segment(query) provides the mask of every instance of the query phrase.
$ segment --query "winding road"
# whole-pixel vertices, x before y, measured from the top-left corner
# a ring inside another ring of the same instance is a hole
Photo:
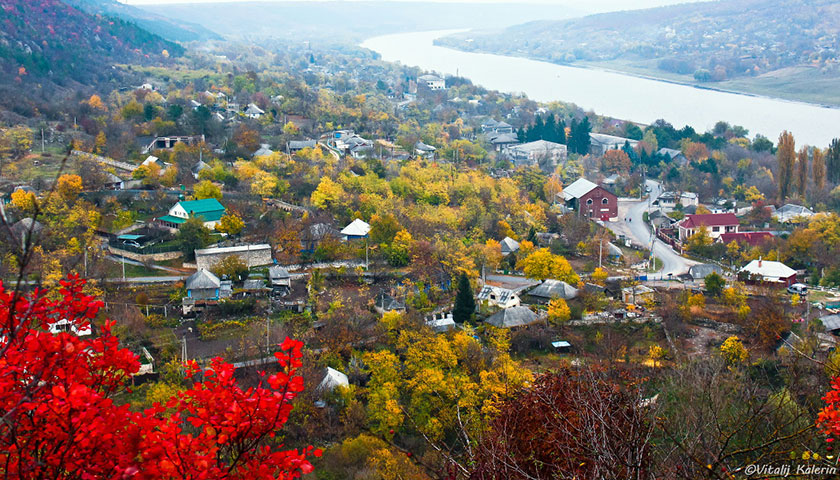
[[[616,233],[625,235],[630,238],[636,243],[646,248],[650,247],[652,234],[644,220],[643,216],[645,212],[649,212],[651,207],[650,203],[663,192],[660,183],[653,180],[647,180],[646,184],[650,189],[648,198],[643,200],[619,200],[619,219],[614,222],[609,222],[605,225]],[[653,255],[662,261],[663,266],[659,273],[661,279],[668,279],[669,275],[676,276],[687,272],[691,266],[699,263],[680,256],[668,245],[655,237],[653,245]]]

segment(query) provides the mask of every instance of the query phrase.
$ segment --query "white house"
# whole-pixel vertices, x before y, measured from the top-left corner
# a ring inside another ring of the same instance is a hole
[[[92,334],[92,328],[88,322],[85,326],[81,326],[66,319],[62,319],[49,325],[49,329],[50,333],[56,334],[65,332],[74,334],[79,337],[84,336],[88,336]]]
[[[445,84],[445,80],[440,77],[436,75],[430,74],[426,74],[418,77],[418,83],[421,83],[425,85],[431,90],[436,91],[441,90],[445,90],[446,86]]]
[[[566,145],[542,140],[511,146],[505,149],[505,154],[515,166],[525,165],[546,165],[553,166],[565,161],[568,155]]]
[[[477,298],[481,303],[485,303],[490,306],[494,306],[502,308],[509,308],[519,306],[521,303],[519,296],[512,290],[494,286],[486,285],[481,290],[477,296]]]
[[[792,204],[787,204],[777,209],[773,214],[773,218],[782,223],[789,223],[795,221],[796,218],[807,219],[815,215],[813,211],[804,206]]]
[[[745,276],[749,282],[755,281],[782,284],[789,286],[797,282],[796,278],[797,272],[781,262],[764,260],[760,258],[757,260],[753,260],[744,267],[738,272],[739,276]]]
[[[415,145],[415,154],[426,159],[433,160],[435,156],[436,147],[426,144],[422,141],[418,141]]]
[[[340,232],[344,240],[360,239],[367,237],[371,229],[370,225],[362,220],[357,218],[343,229]]]
[[[630,146],[634,149],[640,141],[627,138],[597,133],[590,133],[590,151],[593,155],[600,156],[604,155],[608,150],[621,149],[629,142]]]
[[[249,118],[254,119],[258,119],[263,116],[265,112],[252,102],[246,108],[243,113]]]
[[[738,218],[732,213],[722,213],[718,214],[698,214],[688,215],[678,224],[680,241],[684,242],[698,231],[702,227],[706,227],[711,238],[715,240],[725,233],[738,233],[739,223]]]
[[[509,237],[505,237],[500,243],[501,251],[502,255],[506,256],[519,250],[520,248],[520,243],[513,239]]]

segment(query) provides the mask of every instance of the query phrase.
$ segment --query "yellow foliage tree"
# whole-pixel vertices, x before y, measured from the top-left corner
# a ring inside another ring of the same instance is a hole
[[[311,194],[311,202],[316,208],[328,210],[339,205],[340,205],[346,194],[342,186],[333,181],[328,177],[323,177],[316,190]]]
[[[66,202],[70,202],[76,199],[83,188],[82,179],[79,175],[71,174],[64,174],[58,178],[56,186],[56,191],[62,198]]]
[[[597,285],[604,286],[608,277],[607,271],[600,267],[596,267],[592,274],[591,273],[590,279],[593,283]]]
[[[199,200],[203,199],[214,198],[218,200],[222,200],[223,194],[219,186],[208,180],[204,180],[197,183],[193,188],[193,194],[195,198]]]
[[[17,189],[11,195],[11,202],[13,206],[26,214],[31,215],[35,210],[37,202],[37,199],[34,193],[26,191],[22,189]]]
[[[237,235],[242,231],[245,225],[244,221],[234,213],[227,213],[221,217],[219,223],[216,227],[217,231],[231,235]]]
[[[720,354],[728,365],[732,366],[740,364],[746,361],[749,355],[741,340],[736,336],[729,336],[720,347]]]
[[[580,282],[580,278],[574,271],[569,263],[564,257],[552,254],[547,248],[542,248],[535,251],[526,257],[521,262],[521,268],[527,277],[542,280],[550,278],[566,282],[572,285],[576,285]]]
[[[548,307],[548,317],[551,322],[558,325],[563,324],[571,319],[571,312],[566,301],[561,298],[555,298],[550,300]]]

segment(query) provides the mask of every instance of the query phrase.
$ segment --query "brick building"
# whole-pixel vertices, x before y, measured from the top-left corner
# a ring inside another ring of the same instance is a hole
[[[561,194],[567,208],[577,212],[581,216],[598,220],[608,221],[618,216],[618,197],[601,186],[594,183],[583,178],[580,178],[565,188]]]

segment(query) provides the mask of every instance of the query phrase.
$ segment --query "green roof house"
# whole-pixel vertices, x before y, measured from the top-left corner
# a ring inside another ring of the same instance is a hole
[[[171,229],[177,229],[188,219],[197,217],[202,219],[206,227],[210,229],[214,229],[227,209],[215,198],[208,199],[185,201],[181,201],[175,204],[169,211],[167,215],[158,218],[158,222]]]

